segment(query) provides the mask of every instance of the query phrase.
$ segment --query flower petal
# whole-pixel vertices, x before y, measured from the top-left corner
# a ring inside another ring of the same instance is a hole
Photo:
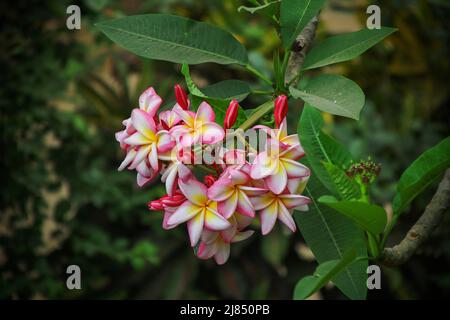
[[[283,194],[278,196],[279,198],[285,206],[289,209],[291,209],[300,206],[309,204],[311,201],[309,198],[301,195],[293,194]]]
[[[195,204],[200,206],[204,206],[208,200],[207,195],[207,187],[203,184],[193,178],[185,182],[184,181],[180,179],[179,182],[179,186],[182,192],[186,197],[188,200]]]
[[[231,180],[225,177],[224,177],[214,182],[214,183],[208,190],[208,197],[213,200],[216,201],[224,201],[230,197],[231,197],[233,193],[235,188],[233,186],[232,188]]]
[[[254,230],[249,230],[242,232],[238,232],[235,237],[234,237],[232,241],[233,243],[242,241],[247,239],[252,235],[254,234]]]
[[[140,109],[135,109],[132,111],[131,120],[133,125],[136,129],[136,130],[147,138],[154,141],[155,137],[156,125],[152,117],[146,112]]]
[[[135,146],[145,145],[150,143],[151,141],[145,136],[138,132],[136,132],[122,141],[124,141],[124,143]]]
[[[218,243],[217,244],[217,251],[214,257],[215,260],[218,265],[221,265],[225,264],[229,257],[230,253],[230,243],[220,242]]]
[[[263,188],[252,187],[246,186],[239,186],[239,189],[244,191],[248,196],[256,196],[261,195],[267,193],[268,190]]]
[[[198,249],[197,253],[197,257],[201,259],[209,259],[213,257],[216,254],[217,250],[217,246],[216,242],[211,242],[213,243],[208,244],[204,242],[201,242]]]
[[[260,210],[265,208],[269,206],[275,200],[273,195],[269,192],[268,193],[254,197],[251,197],[250,200],[255,210]]]
[[[215,114],[211,106],[206,102],[202,102],[199,106],[195,117],[195,122],[198,123],[203,123],[214,122],[215,120]]]
[[[145,161],[145,159],[150,151],[150,146],[143,146],[139,148],[133,161],[130,165],[129,168],[131,169],[135,169],[141,162]]]
[[[156,143],[152,143],[150,147],[150,151],[148,155],[148,159],[151,167],[155,170],[157,170],[159,169],[158,156]]]
[[[247,196],[242,190],[238,190],[237,192],[238,194],[237,211],[242,214],[246,216],[253,217],[255,216],[255,212],[252,204]]]
[[[220,235],[225,242],[230,243],[235,236],[237,232],[237,227],[236,223],[232,223],[230,227],[222,231],[220,231]]]
[[[200,129],[202,139],[202,143],[207,144],[214,144],[218,142],[223,140],[225,133],[222,127],[215,123],[210,122],[208,123],[203,123]]]
[[[149,113],[149,114],[152,118],[156,113],[160,106],[162,102],[162,99],[158,96],[153,88],[154,87],[150,87],[147,89],[140,95],[139,100],[139,108]]]
[[[296,178],[300,177],[309,176],[310,175],[310,171],[307,167],[296,161],[284,158],[280,158],[281,163],[285,169],[288,177],[291,178]]]
[[[177,225],[187,221],[191,219],[201,212],[203,208],[195,205],[187,200],[174,212],[168,220],[167,223],[170,226]]]
[[[169,196],[173,196],[174,192],[176,188],[177,176],[178,171],[176,167],[177,166],[174,166],[170,168],[165,172],[169,172],[165,177],[164,182],[162,177],[161,179],[164,183],[165,182],[166,191]]]
[[[163,229],[168,230],[175,228],[178,225],[175,225],[169,226],[167,222],[168,220],[175,211],[174,208],[166,208],[164,212],[163,220],[163,224],[162,225]]]
[[[229,222],[216,211],[209,207],[206,209],[205,218],[205,225],[208,229],[216,231],[219,231],[224,230],[230,227],[231,225]]]
[[[273,174],[265,178],[265,181],[268,187],[272,192],[276,194],[280,194],[285,190],[287,183],[287,175],[286,171],[280,162],[277,171]]]
[[[167,131],[162,130],[157,133],[157,151],[163,153],[170,151],[175,145],[176,143]]]
[[[237,185],[243,185],[247,184],[250,178],[248,175],[240,170],[233,169],[229,169],[231,170],[228,170],[231,180],[232,184]]]
[[[278,215],[278,205],[277,201],[273,201],[270,205],[260,211],[260,215],[261,229],[263,235],[267,235],[273,228],[277,219]]]
[[[219,236],[219,232],[215,231],[211,231],[206,229],[205,228],[201,236],[202,243],[203,242],[207,244],[210,244],[216,241]]]
[[[251,178],[256,179],[261,179],[266,177],[272,174],[277,170],[278,162],[279,161],[275,161],[268,156],[267,152],[263,151],[265,152],[262,152],[257,155],[251,168],[250,174]]]
[[[278,202],[278,219],[283,223],[293,232],[297,231],[296,230],[296,225],[293,219],[291,214],[288,210],[282,203]]]
[[[232,193],[230,197],[220,202],[218,202],[218,210],[221,215],[226,219],[230,218],[236,210],[236,209],[238,202],[238,191],[237,193],[236,191]]]
[[[204,219],[205,215],[203,211],[188,221],[187,225],[191,246],[193,247],[197,244],[201,236],[204,224]]]
[[[125,158],[121,164],[120,165],[118,169],[118,171],[122,171],[125,168],[132,162],[135,157],[137,152],[133,149],[130,149],[127,153]]]
[[[195,113],[191,112],[192,111],[183,110],[179,105],[175,105],[173,109],[173,110],[185,123],[187,127],[193,128],[194,125]]]

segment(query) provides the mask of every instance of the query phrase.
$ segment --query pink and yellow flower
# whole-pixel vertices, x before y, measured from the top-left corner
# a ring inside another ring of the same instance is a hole
[[[164,130],[157,131],[156,125],[150,114],[140,109],[134,109],[131,118],[131,122],[136,131],[135,133],[134,133],[124,140],[125,143],[133,147],[138,147],[137,151],[129,167],[131,169],[136,168],[143,160],[148,159],[151,167],[155,171],[159,170],[158,156],[158,152],[163,153],[172,149],[175,144],[168,132]]]
[[[213,231],[219,231],[224,230],[230,227],[230,223],[217,211],[217,202],[208,198],[207,193],[208,190],[206,186],[193,178],[186,182],[180,179],[179,184],[180,189],[187,199],[170,217],[167,222],[168,226],[172,226],[187,222],[187,223],[191,246],[195,246],[199,240],[204,227]]]
[[[259,210],[262,234],[265,235],[269,233],[273,228],[277,219],[287,226],[292,232],[296,232],[296,226],[292,216],[292,209],[302,208],[310,202],[310,199],[304,196],[296,194],[276,194],[270,191],[265,194],[250,198],[255,210]]]
[[[215,113],[209,104],[205,102],[202,102],[199,107],[196,113],[191,111],[185,110],[178,106],[175,106],[173,110],[178,114],[183,121],[182,124],[176,126],[171,129],[170,132],[180,142],[183,147],[189,147],[197,143],[208,144],[214,144],[224,139],[225,133],[222,127],[215,123]]]
[[[262,193],[266,192],[262,189],[255,188],[248,186],[250,178],[247,174],[240,170],[230,168],[225,170],[221,177],[209,188],[208,193],[209,198],[218,202],[218,211],[227,219],[231,217],[235,211],[240,213],[249,217],[255,217],[255,212],[253,206],[246,192],[258,192]]]
[[[309,169],[305,166],[296,161],[304,155],[303,149],[301,147],[297,135],[287,136],[286,125],[286,121],[283,121],[279,130],[272,130],[268,128],[258,127],[267,131],[270,135],[268,142],[269,149],[259,153],[256,157],[251,168],[250,176],[254,179],[263,179],[271,191],[276,194],[281,194],[286,188],[288,184],[288,179],[296,179],[310,175]]]

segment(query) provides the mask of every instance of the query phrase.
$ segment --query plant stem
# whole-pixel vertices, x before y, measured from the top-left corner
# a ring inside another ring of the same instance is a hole
[[[376,259],[380,254],[380,252],[378,240],[374,235],[368,232],[367,235],[368,239],[369,251],[370,255],[374,257]]]
[[[245,130],[249,128],[253,125],[258,122],[258,120],[268,113],[273,110],[274,106],[274,100],[270,100],[259,106],[251,116],[243,123],[239,126],[239,129]]]
[[[268,84],[271,86],[273,85],[272,81],[265,76],[260,72],[252,66],[249,64],[248,63],[245,67],[246,69]]]
[[[273,90],[252,90],[252,93],[255,94],[267,95],[271,95],[273,94]]]

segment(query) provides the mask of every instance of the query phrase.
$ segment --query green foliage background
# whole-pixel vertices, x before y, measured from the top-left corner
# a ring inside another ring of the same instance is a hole
[[[6,27],[0,32],[1,50],[0,124],[2,135],[0,217],[0,298],[173,298],[291,298],[293,289],[299,278],[313,272],[316,266],[302,239],[301,232],[291,235],[280,227],[267,237],[255,236],[245,242],[233,246],[230,261],[220,268],[211,261],[199,261],[194,257],[183,228],[167,231],[161,230],[162,215],[147,210],[146,203],[164,193],[163,187],[157,183],[143,189],[136,188],[134,174],[116,170],[123,156],[113,136],[136,103],[139,92],[152,84],[168,105],[174,102],[172,85],[183,82],[179,66],[164,62],[152,62],[135,56],[115,46],[92,25],[104,19],[142,13],[168,12],[212,23],[231,31],[250,51],[250,61],[260,69],[270,71],[271,52],[279,45],[275,32],[263,17],[237,11],[241,1],[94,1],[76,1],[82,12],[82,29],[69,31],[66,27],[66,6],[75,3],[68,1],[34,1],[0,4],[0,16]],[[398,32],[357,60],[325,68],[325,72],[346,75],[362,86],[368,100],[359,122],[326,116],[325,130],[349,146],[355,159],[372,157],[383,165],[381,178],[373,191],[374,198],[389,211],[397,180],[402,172],[419,154],[449,135],[449,42],[450,6],[442,1],[370,1],[381,6],[383,25],[398,27]],[[450,292],[450,217],[446,215],[444,223],[417,255],[401,269],[383,269],[383,291],[369,293],[369,298],[413,298],[448,297]],[[329,1],[318,31],[318,39],[363,27],[368,1],[337,1]],[[237,69],[208,64],[196,66],[191,71],[200,86],[232,78],[254,81],[252,77]],[[415,201],[394,232],[391,242],[395,243],[418,217],[433,193],[433,187]],[[66,290],[66,266],[78,264],[82,270],[82,290]],[[291,103],[291,131],[295,132],[301,106]],[[343,298],[336,289],[328,287],[315,298]],[[254,107],[263,102],[253,96],[243,101],[242,106]]]

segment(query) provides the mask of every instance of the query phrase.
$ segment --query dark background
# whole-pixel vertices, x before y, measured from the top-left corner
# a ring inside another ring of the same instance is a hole
[[[299,232],[291,235],[279,226],[267,237],[256,235],[245,242],[233,245],[231,258],[225,266],[195,259],[184,228],[166,231],[161,228],[162,214],[147,211],[145,203],[164,194],[164,189],[158,182],[143,189],[137,188],[133,172],[116,172],[123,156],[113,136],[136,103],[139,93],[151,84],[167,103],[173,103],[173,83],[183,83],[178,65],[140,58],[116,46],[94,27],[94,23],[105,19],[142,13],[166,12],[216,24],[232,32],[249,50],[252,64],[270,73],[272,52],[280,43],[269,21],[260,16],[236,12],[239,6],[249,2],[231,1],[139,1],[25,1],[1,2],[0,60],[1,152],[0,243],[0,297],[41,299],[114,298],[198,299],[203,298],[290,299],[296,282],[302,277],[312,273],[316,265]],[[399,31],[354,61],[334,65],[319,71],[343,74],[357,82],[366,93],[367,101],[359,122],[325,115],[326,129],[349,147],[356,159],[371,157],[382,164],[382,174],[373,192],[374,200],[390,210],[396,182],[405,168],[422,152],[449,135],[449,44],[450,6],[448,1],[395,1],[330,1],[322,12],[317,41],[334,34],[355,31],[365,27],[365,10],[369,4],[381,5],[383,25],[397,27]],[[442,224],[432,237],[408,263],[400,268],[382,268],[382,290],[369,293],[369,299],[448,298],[450,291],[450,218],[447,213]],[[225,79],[242,79],[252,82],[254,78],[240,68],[206,64],[191,67],[194,78],[199,87]],[[395,228],[389,243],[395,244],[420,215],[435,190],[436,183],[414,202]],[[66,290],[66,266],[78,264],[82,271],[82,290]],[[81,8],[81,30],[66,30],[66,7],[77,3]],[[328,286],[312,298],[321,299],[344,299],[336,288]],[[291,102],[291,132],[295,129],[302,106]],[[261,101],[250,96],[242,105],[248,108],[256,107]]]

